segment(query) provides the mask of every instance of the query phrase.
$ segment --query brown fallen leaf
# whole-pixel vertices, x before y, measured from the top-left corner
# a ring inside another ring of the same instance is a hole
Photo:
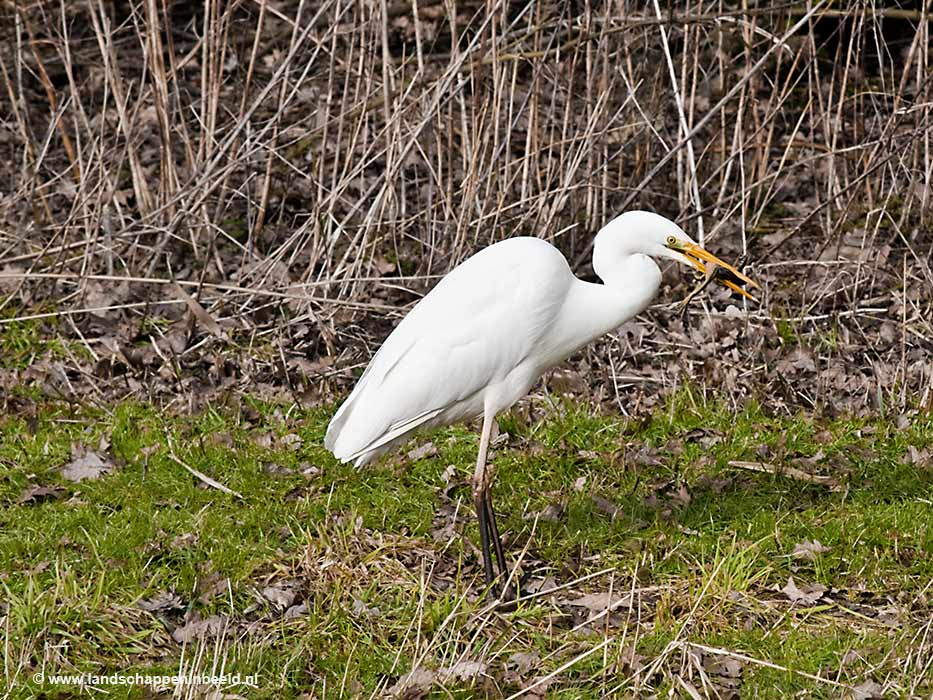
[[[226,340],[228,339],[226,334],[220,325],[200,303],[200,302],[186,292],[182,286],[176,283],[175,290],[178,295],[185,303],[200,327],[205,331],[221,339]]]
[[[416,461],[437,455],[437,449],[434,443],[430,441],[422,445],[413,449],[407,453],[408,460]]]
[[[446,680],[450,679],[457,680],[464,682],[473,682],[487,671],[487,664],[477,661],[461,660],[449,666],[443,667],[438,671],[438,675],[442,677]]]
[[[585,393],[588,388],[588,384],[582,374],[576,370],[568,368],[558,368],[553,371],[547,382],[548,386],[554,393],[572,395]]]
[[[511,655],[507,661],[507,665],[519,674],[524,674],[531,670],[540,660],[540,655],[534,651],[529,652],[517,652]]]
[[[684,507],[690,504],[693,499],[687,489],[685,484],[681,483],[676,490],[671,495],[671,500],[676,504]]]
[[[142,456],[148,463],[148,459],[153,455],[157,453],[162,450],[163,446],[158,443],[153,443],[153,444],[140,448],[135,460]]]
[[[908,446],[907,463],[919,466],[930,466],[931,460],[931,451],[928,449],[919,449],[913,445]]]
[[[379,616],[382,613],[378,607],[368,605],[363,601],[359,599],[354,599],[352,609],[353,613],[357,615],[374,618]]]
[[[818,583],[812,584],[806,584],[801,588],[797,586],[792,576],[789,576],[786,586],[780,590],[793,602],[803,603],[805,605],[811,605],[817,602],[828,589],[823,585]]]
[[[522,517],[526,520],[533,520],[537,518],[541,520],[556,523],[560,521],[564,514],[565,510],[565,506],[559,502],[553,502],[540,511],[533,513],[528,513]]]
[[[272,449],[275,442],[275,436],[270,430],[265,432],[254,435],[253,441],[258,447],[266,449]]]
[[[227,591],[230,585],[229,579],[215,572],[212,572],[203,578],[199,579],[197,587],[198,598],[199,602],[205,605],[210,603],[215,597]]]
[[[281,437],[279,441],[282,447],[291,451],[296,451],[301,448],[302,440],[298,434],[293,433],[289,433]]]
[[[824,545],[817,540],[810,541],[806,540],[796,544],[791,556],[800,559],[811,561],[815,561],[818,554],[827,552],[832,549]]]
[[[190,532],[177,535],[173,538],[170,544],[171,547],[176,550],[181,550],[186,549],[194,544],[198,541],[198,537],[197,533]]]
[[[89,451],[83,445],[72,444],[72,459],[62,469],[62,477],[74,482],[80,482],[84,480],[94,480],[99,478],[103,475],[112,472],[115,468],[113,461],[105,455],[101,455],[94,451]]]
[[[307,614],[308,610],[307,603],[300,603],[302,604],[292,606],[287,609],[283,616],[285,620],[290,620],[299,618]]]
[[[455,484],[457,480],[457,470],[455,465],[451,464],[446,467],[443,471],[440,476],[441,480],[447,485]]]
[[[184,609],[185,605],[181,597],[174,592],[166,591],[160,591],[150,599],[139,600],[136,606],[145,611],[152,612],[159,612],[167,610],[179,610]]]
[[[882,685],[870,679],[854,687],[844,696],[846,700],[883,700],[886,696]]]
[[[737,678],[741,677],[744,666],[740,660],[729,656],[710,655],[705,657],[703,660],[704,669],[711,675],[729,678]]]
[[[522,592],[530,594],[535,593],[544,593],[557,588],[557,582],[554,577],[549,575],[543,578],[534,578],[523,587]]]
[[[282,585],[269,586],[262,589],[261,594],[265,599],[278,609],[283,610],[287,609],[293,605],[297,595],[290,584]]]
[[[294,470],[274,462],[263,465],[263,472],[270,476],[288,476],[294,474]]]
[[[396,270],[396,263],[389,261],[384,256],[379,256],[374,259],[375,266],[380,275],[388,275]]]
[[[607,591],[588,594],[574,600],[568,601],[568,604],[575,607],[584,607],[595,613],[603,612],[608,609],[614,609],[628,600],[628,596],[622,595],[617,593],[611,594]]]
[[[65,491],[57,487],[48,487],[35,485],[31,485],[23,489],[17,498],[16,504],[35,504],[50,500],[56,500],[60,498]]]
[[[425,696],[430,690],[435,681],[437,674],[433,671],[418,667],[403,675],[388,691],[390,696],[399,698],[405,700],[416,700]]]
[[[223,616],[215,615],[204,619],[193,619],[184,625],[177,628],[173,631],[171,635],[174,641],[179,644],[187,644],[199,639],[203,639],[218,636],[226,626],[228,620]]]
[[[45,571],[50,567],[51,563],[47,560],[42,560],[28,570],[30,574],[36,575],[41,573]]]
[[[611,501],[601,496],[595,494],[591,496],[591,500],[596,508],[613,520],[621,513],[621,509]]]

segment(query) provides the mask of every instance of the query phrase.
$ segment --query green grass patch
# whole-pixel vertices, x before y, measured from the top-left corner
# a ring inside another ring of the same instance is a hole
[[[195,417],[169,415],[149,406],[125,403],[110,412],[46,403],[32,415],[0,419],[0,580],[7,688],[16,698],[72,697],[75,687],[50,684],[52,674],[171,674],[217,670],[252,678],[255,687],[220,683],[221,691],[261,698],[378,696],[407,686],[410,697],[497,697],[538,683],[539,696],[562,698],[635,697],[713,687],[745,697],[839,697],[845,688],[878,682],[896,696],[930,696],[929,582],[933,579],[933,473],[928,452],[933,442],[933,420],[924,414],[900,421],[843,418],[815,425],[808,416],[774,417],[752,401],[737,413],[687,388],[648,420],[627,422],[566,401],[538,412],[546,418],[528,424],[517,412],[500,417],[500,429],[510,435],[495,452],[497,510],[512,562],[524,551],[525,585],[567,586],[509,607],[492,609],[482,589],[468,481],[478,442],[472,429],[454,428],[430,436],[437,453],[415,460],[399,454],[362,472],[336,463],[320,444],[331,411],[252,403],[251,419],[216,406]],[[63,477],[62,468],[88,452],[101,457],[110,471],[76,484]],[[106,687],[111,697],[149,697],[150,689]],[[579,601],[599,595],[614,606],[608,613]],[[197,472],[239,495],[213,488]],[[199,698],[213,689],[205,685],[189,692]]]

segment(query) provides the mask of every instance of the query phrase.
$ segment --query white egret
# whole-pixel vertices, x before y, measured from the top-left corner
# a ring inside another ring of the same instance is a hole
[[[486,583],[491,586],[494,576],[489,544],[492,539],[501,581],[507,580],[507,569],[489,492],[493,470],[486,462],[493,420],[527,393],[543,373],[595,339],[623,324],[648,306],[659,289],[662,273],[653,258],[668,258],[691,266],[704,273],[718,266],[714,280],[751,299],[741,284],[757,286],[751,279],[696,244],[676,223],[651,212],[633,211],[619,215],[598,232],[594,242],[592,264],[603,285],[577,279],[562,254],[548,242],[531,236],[503,240],[478,252],[447,274],[402,320],[374,356],[355,387],[330,421],[323,444],[340,460],[362,466],[409,439],[413,432],[482,417],[483,421],[472,488],[478,518]]]

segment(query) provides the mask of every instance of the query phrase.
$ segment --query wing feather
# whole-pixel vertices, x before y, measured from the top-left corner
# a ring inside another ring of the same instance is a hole
[[[503,379],[528,357],[555,317],[565,296],[564,283],[573,278],[562,255],[550,245],[537,239],[511,239],[484,250],[451,272],[413,308],[386,340],[328,427],[325,444],[340,460],[362,462],[420,426],[429,424],[447,409],[475,397],[487,387]]]

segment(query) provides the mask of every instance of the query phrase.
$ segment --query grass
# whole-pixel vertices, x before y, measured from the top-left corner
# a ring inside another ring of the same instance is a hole
[[[408,696],[467,697],[508,695],[549,675],[546,697],[627,697],[713,687],[756,698],[801,691],[811,697],[839,697],[837,682],[851,687],[873,680],[901,696],[928,697],[933,688],[928,597],[933,570],[933,469],[905,458],[911,446],[921,451],[933,444],[933,420],[921,414],[900,428],[883,420],[840,419],[816,426],[807,417],[773,418],[753,402],[736,415],[720,404],[699,401],[688,388],[649,421],[625,423],[569,401],[541,410],[542,419],[528,422],[515,412],[499,420],[511,437],[497,452],[497,506],[513,559],[527,546],[525,570],[569,588],[496,610],[482,597],[467,479],[477,439],[463,427],[431,436],[438,454],[413,461],[401,455],[363,473],[335,463],[320,445],[330,411],[258,404],[237,414],[216,406],[195,418],[162,414],[151,406],[124,404],[109,413],[45,403],[31,420],[11,415],[0,421],[0,583],[4,591],[3,645],[9,697],[70,697],[74,689],[32,681],[33,673],[175,673],[224,666],[228,673],[257,674],[256,688],[228,687],[224,691],[259,697],[366,697],[382,695],[417,665]],[[74,442],[112,456],[118,468],[98,479],[71,484],[60,477]],[[795,464],[836,479],[836,490],[783,476],[735,469],[733,459]],[[611,592],[637,595],[588,626],[585,618],[600,612],[569,604],[582,595]],[[791,602],[781,590],[791,575],[800,588],[820,582],[829,592],[814,603]],[[214,615],[224,627],[181,645],[170,636]],[[35,484],[63,488],[58,498],[18,503],[25,489]],[[243,499],[206,487],[171,456],[243,495]],[[792,556],[797,544],[817,540],[828,549],[808,559]],[[141,609],[159,595],[176,595],[176,603],[153,611]],[[107,688],[113,697],[143,697],[142,688]],[[177,691],[201,698],[208,688]]]

